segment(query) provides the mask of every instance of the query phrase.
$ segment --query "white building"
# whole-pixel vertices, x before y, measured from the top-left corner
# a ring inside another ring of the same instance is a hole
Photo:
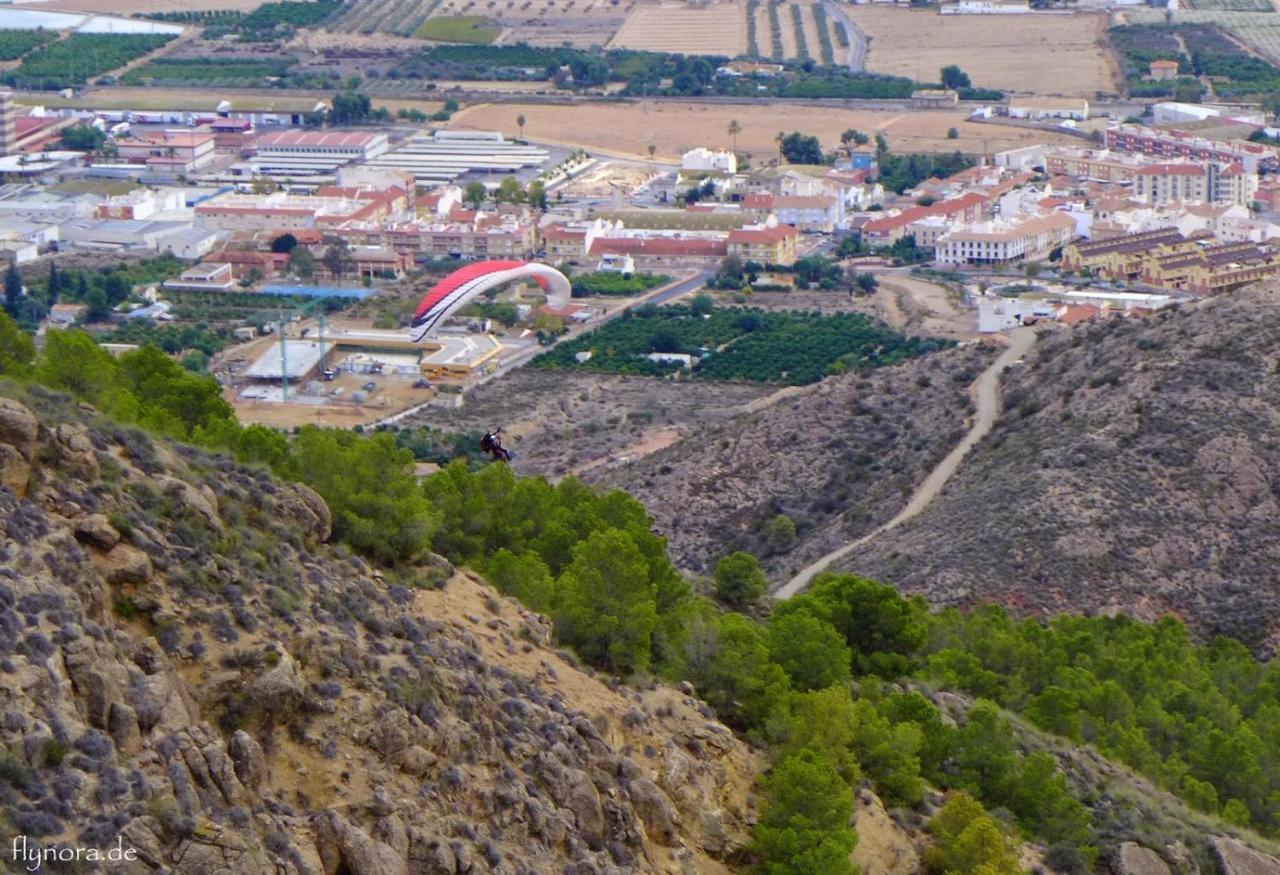
[[[939,238],[936,244],[936,260],[942,264],[1000,264],[1018,261],[1038,261],[1048,257],[1053,250],[1066,244],[1074,237],[1076,224],[1073,218],[1061,213],[1052,213],[1014,223],[1001,220],[979,222],[964,226]]]
[[[1041,97],[1039,98],[1016,98],[1011,100],[1007,108],[1007,115],[1012,118],[1035,120],[1060,119],[1083,121],[1088,119],[1089,104],[1086,98],[1063,98]]]
[[[737,161],[736,156],[733,152],[726,150],[715,150],[699,147],[685,153],[682,157],[681,169],[687,171],[712,171],[732,174],[737,172]]]

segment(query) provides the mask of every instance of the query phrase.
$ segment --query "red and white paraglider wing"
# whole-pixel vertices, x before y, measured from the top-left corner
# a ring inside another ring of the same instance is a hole
[[[568,303],[571,288],[568,279],[556,269],[544,264],[515,261],[485,261],[468,265],[450,274],[430,289],[423,298],[415,312],[410,332],[414,342],[420,342],[432,334],[449,316],[489,289],[517,280],[533,279],[545,290],[550,307],[561,308]]]

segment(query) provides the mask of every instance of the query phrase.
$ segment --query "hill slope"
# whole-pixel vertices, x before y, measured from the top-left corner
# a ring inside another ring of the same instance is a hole
[[[193,449],[167,445],[32,386],[23,403],[0,397],[0,518],[0,737],[7,751],[0,774],[0,812],[9,825],[45,847],[64,841],[105,849],[119,838],[141,856],[130,872],[221,873],[414,873],[570,871],[717,872],[749,840],[751,787],[764,764],[698,701],[667,687],[640,692],[584,673],[551,645],[549,624],[440,561],[393,579],[324,541],[329,532],[329,510],[314,492]]]
[[[654,514],[660,531],[669,538],[672,555],[683,567],[706,572],[724,554],[738,548],[756,552],[773,576],[787,576],[844,541],[868,531],[893,516],[913,488],[962,436],[971,407],[967,388],[997,353],[995,345],[977,345],[933,354],[892,366],[826,380],[768,407],[697,429],[670,447],[627,465],[584,475],[632,492]],[[796,526],[795,540],[770,537],[767,522],[784,513]]]
[[[1274,570],[1280,562],[1280,328],[1272,316],[1280,297],[1274,290],[1253,289],[1141,320],[1115,320],[1072,333],[1049,334],[1023,365],[1007,374],[1004,391],[1005,414],[989,438],[970,455],[939,499],[915,520],[867,544],[841,566],[888,581],[940,603],[970,604],[993,599],[1025,612],[1127,611],[1147,619],[1174,612],[1203,633],[1227,632],[1269,652],[1280,642],[1280,587]]]

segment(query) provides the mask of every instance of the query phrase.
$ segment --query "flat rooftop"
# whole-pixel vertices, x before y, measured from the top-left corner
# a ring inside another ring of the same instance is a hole
[[[284,348],[288,378],[292,380],[300,380],[319,364],[321,356],[320,346],[318,342],[290,339],[276,342],[247,369],[245,375],[253,379],[272,380],[279,380],[286,375],[282,370],[282,344]]]

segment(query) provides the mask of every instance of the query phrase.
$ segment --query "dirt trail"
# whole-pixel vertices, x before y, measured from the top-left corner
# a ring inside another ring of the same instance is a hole
[[[973,424],[968,433],[915,490],[906,506],[887,522],[865,535],[834,550],[809,565],[773,593],[775,599],[786,599],[806,588],[813,577],[882,533],[896,527],[918,515],[936,498],[970,450],[990,432],[999,414],[1000,398],[1000,376],[1004,367],[1020,359],[1029,351],[1035,340],[1034,328],[1020,328],[1011,332],[1009,347],[975,381],[969,389],[976,408]]]

